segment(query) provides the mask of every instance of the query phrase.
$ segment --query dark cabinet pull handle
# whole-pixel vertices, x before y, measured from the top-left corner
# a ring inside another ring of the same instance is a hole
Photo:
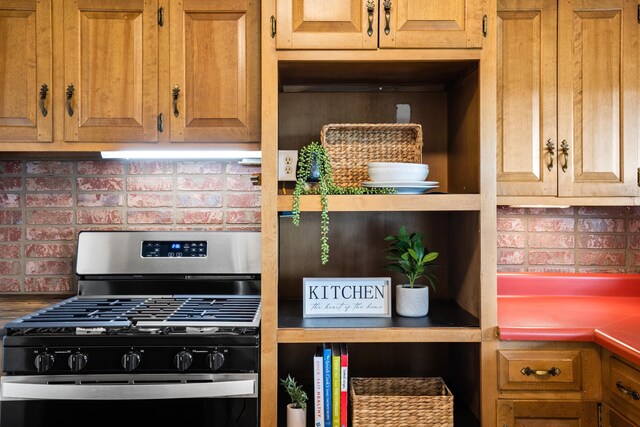
[[[69,84],[66,91],[66,100],[67,112],[70,117],[74,116],[74,111],[71,104],[72,99],[75,89],[73,84]]]
[[[546,146],[549,153],[550,159],[548,164],[547,165],[548,171],[552,171],[554,164],[555,150],[555,146],[551,139],[548,139]]]
[[[173,89],[172,91],[173,103],[174,117],[179,117],[178,103],[178,99],[180,91],[180,87],[176,84]]]
[[[561,154],[563,155],[564,161],[562,166],[562,170],[565,174],[568,167],[569,156],[568,151],[569,153],[569,148],[568,144],[566,140],[563,140],[561,144]]]
[[[41,111],[43,117],[47,116],[48,112],[45,106],[45,102],[47,95],[49,89],[48,88],[47,84],[42,84],[40,92],[40,99],[39,103]]]
[[[368,28],[367,33],[370,38],[373,34],[373,24],[374,16],[375,4],[373,0],[368,0],[367,4],[368,18]]]
[[[164,120],[163,113],[160,113],[157,117],[157,129],[159,132],[163,132],[164,130]]]
[[[553,367],[548,370],[534,370],[528,367],[524,367],[521,371],[522,374],[528,376],[532,375],[539,376],[548,376],[546,375],[556,376],[560,375],[561,372],[559,368]]]
[[[387,36],[390,32],[390,16],[391,4],[391,0],[385,0],[384,3],[385,16],[386,24],[384,31]]]
[[[617,381],[616,383],[616,387],[623,393],[630,396],[635,400],[640,400],[640,394],[638,391],[634,390],[630,390],[626,388],[625,387],[622,382],[623,381]]]

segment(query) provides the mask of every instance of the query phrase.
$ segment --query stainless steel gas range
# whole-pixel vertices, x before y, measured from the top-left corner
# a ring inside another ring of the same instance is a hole
[[[3,361],[0,394],[0,427],[53,425],[78,426],[112,426],[118,424],[256,427],[259,422],[258,390],[260,351],[260,234],[251,232],[80,232],[75,270],[78,276],[78,295],[8,323],[3,341]]]

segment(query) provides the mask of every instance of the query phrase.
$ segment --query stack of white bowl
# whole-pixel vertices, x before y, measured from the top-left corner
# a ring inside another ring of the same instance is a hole
[[[415,163],[381,162],[370,162],[368,165],[368,173],[372,182],[409,182],[424,181],[427,177],[429,173],[429,167],[427,164]]]

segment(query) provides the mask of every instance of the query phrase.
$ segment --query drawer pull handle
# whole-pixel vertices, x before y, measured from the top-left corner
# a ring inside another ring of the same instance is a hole
[[[368,23],[368,28],[367,33],[370,38],[373,34],[373,26],[374,16],[375,4],[373,0],[369,0],[367,3]]]
[[[559,368],[553,367],[548,370],[534,370],[528,367],[526,367],[521,370],[521,374],[528,376],[532,375],[539,376],[546,376],[550,375],[552,376],[556,376],[560,375],[561,372]]]
[[[622,382],[623,381],[617,381],[616,383],[616,387],[623,393],[630,396],[635,400],[640,400],[640,394],[638,391],[634,390],[630,390],[626,388],[625,387]]]

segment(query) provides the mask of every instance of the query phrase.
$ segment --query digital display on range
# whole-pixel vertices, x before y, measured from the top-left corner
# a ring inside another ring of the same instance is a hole
[[[142,257],[173,258],[198,257],[207,257],[207,241],[143,241],[142,246]]]

